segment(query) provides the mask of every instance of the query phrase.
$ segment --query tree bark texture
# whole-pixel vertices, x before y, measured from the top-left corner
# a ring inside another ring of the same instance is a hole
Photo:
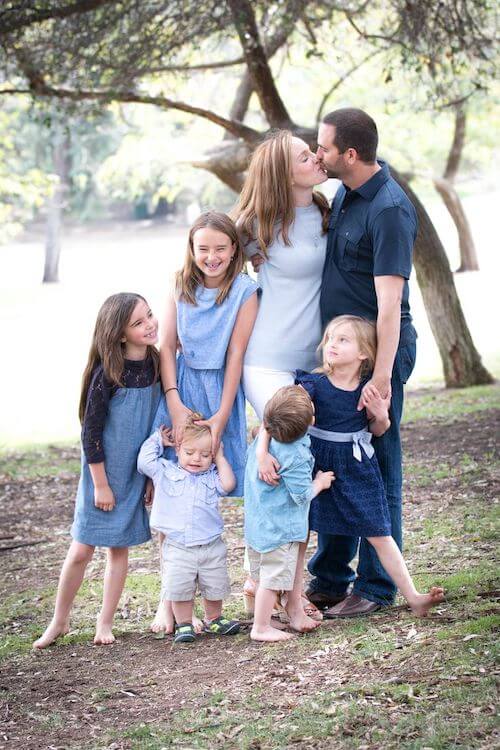
[[[455,120],[454,135],[448,156],[447,163],[442,178],[434,178],[434,184],[435,188],[443,200],[448,211],[455,225],[458,234],[460,254],[460,265],[456,272],[479,270],[479,264],[475,245],[469,223],[462,202],[454,186],[454,182],[459,169],[466,133],[466,111],[463,104],[455,107]]]
[[[475,271],[479,270],[479,264],[476,250],[469,223],[459,196],[452,182],[444,178],[433,178],[434,186],[441,197],[454,223],[458,233],[460,253],[460,265],[456,272],[469,271]]]
[[[59,281],[59,264],[61,248],[61,236],[62,220],[69,180],[69,156],[70,150],[68,133],[63,133],[57,124],[53,136],[53,160],[56,179],[48,206],[47,216],[43,283],[55,283]]]
[[[419,222],[419,229],[414,251],[414,264],[428,319],[438,347],[442,362],[446,387],[463,387],[495,382],[482,363],[481,358],[475,347],[464,316],[455,286],[452,272],[443,246],[426,210],[407,182],[391,167],[394,176],[401,185],[416,208]]]

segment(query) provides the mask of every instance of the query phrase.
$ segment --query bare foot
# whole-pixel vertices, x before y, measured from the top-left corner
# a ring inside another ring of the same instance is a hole
[[[34,642],[32,647],[35,649],[42,649],[51,645],[57,638],[66,634],[69,632],[69,620],[62,624],[58,624],[53,619],[41,637]]]
[[[107,624],[101,623],[98,618],[96,626],[96,631],[94,639],[94,645],[110,645],[115,641],[115,637],[112,632],[112,624]]]
[[[444,601],[444,592],[443,588],[433,586],[427,594],[418,594],[414,601],[409,602],[412,612],[419,617],[426,617],[430,609],[435,606]]]
[[[297,632],[302,633],[311,632],[320,625],[320,621],[314,620],[306,615],[302,609],[297,612],[289,612],[290,622],[289,624],[290,628]]]
[[[166,634],[170,634],[174,632],[174,619],[170,602],[160,600],[155,617],[150,626],[150,630],[155,633],[165,632]]]
[[[289,640],[294,637],[292,634],[277,629],[271,626],[258,628],[254,626],[250,633],[250,637],[252,640],[264,642],[273,642]]]

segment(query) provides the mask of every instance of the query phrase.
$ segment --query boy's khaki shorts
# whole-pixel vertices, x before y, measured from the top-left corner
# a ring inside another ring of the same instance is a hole
[[[263,553],[258,552],[249,546],[247,546],[248,555],[250,566],[250,575],[254,580],[259,581],[259,585],[266,589],[289,591],[293,589],[296,572],[299,549],[299,542],[292,542],[283,545],[271,551]]]
[[[230,592],[230,583],[227,568],[227,548],[222,538],[218,537],[210,543],[189,547],[170,541],[166,538],[162,547],[162,599],[173,601],[190,601],[194,599],[198,587],[203,598],[213,601],[223,600]]]

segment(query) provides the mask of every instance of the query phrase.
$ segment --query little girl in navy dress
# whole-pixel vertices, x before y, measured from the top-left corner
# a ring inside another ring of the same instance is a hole
[[[142,443],[149,435],[161,395],[159,376],[159,355],[154,346],[158,337],[158,324],[144,298],[138,294],[120,293],[111,296],[103,304],[98,314],[87,364],[83,378],[79,413],[82,424],[82,464],[71,533],[73,538],[60,575],[53,618],[43,635],[33,644],[35,648],[44,648],[69,631],[69,618],[72,605],[96,546],[108,547],[101,613],[98,615],[94,643],[109,644],[115,640],[112,630],[113,619],[126,579],[128,564],[128,547],[146,542],[151,538],[148,519],[144,504],[145,477],[137,472],[137,457]]]
[[[319,494],[311,503],[309,520],[311,529],[326,534],[364,537],[375,549],[382,565],[398,587],[414,613],[419,616],[425,616],[430,608],[443,600],[443,588],[432,587],[428,594],[421,594],[416,590],[402,555],[391,534],[390,520],[383,482],[371,442],[372,434],[379,437],[390,427],[388,413],[389,399],[382,399],[375,387],[364,389],[368,408],[357,411],[362,389],[374,364],[376,351],[376,331],[373,323],[355,316],[343,315],[332,320],[327,326],[320,346],[323,357],[323,366],[313,373],[297,371],[296,383],[302,385],[308,392],[315,406],[315,424],[309,428],[312,452],[315,459],[314,471],[334,471],[335,479],[330,488]]]

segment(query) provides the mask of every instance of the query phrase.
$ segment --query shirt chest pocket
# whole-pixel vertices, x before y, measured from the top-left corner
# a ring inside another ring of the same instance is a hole
[[[340,229],[338,237],[338,245],[339,253],[338,262],[341,269],[348,271],[359,269],[360,257],[360,243],[364,233],[362,228],[358,227],[349,227]]]
[[[167,494],[172,497],[177,497],[183,494],[185,483],[185,478],[181,476],[168,476],[164,478],[164,488]]]
[[[200,482],[198,484],[196,496],[199,502],[213,507],[217,505],[219,499],[215,485],[215,480],[213,476],[206,477],[202,477]]]

